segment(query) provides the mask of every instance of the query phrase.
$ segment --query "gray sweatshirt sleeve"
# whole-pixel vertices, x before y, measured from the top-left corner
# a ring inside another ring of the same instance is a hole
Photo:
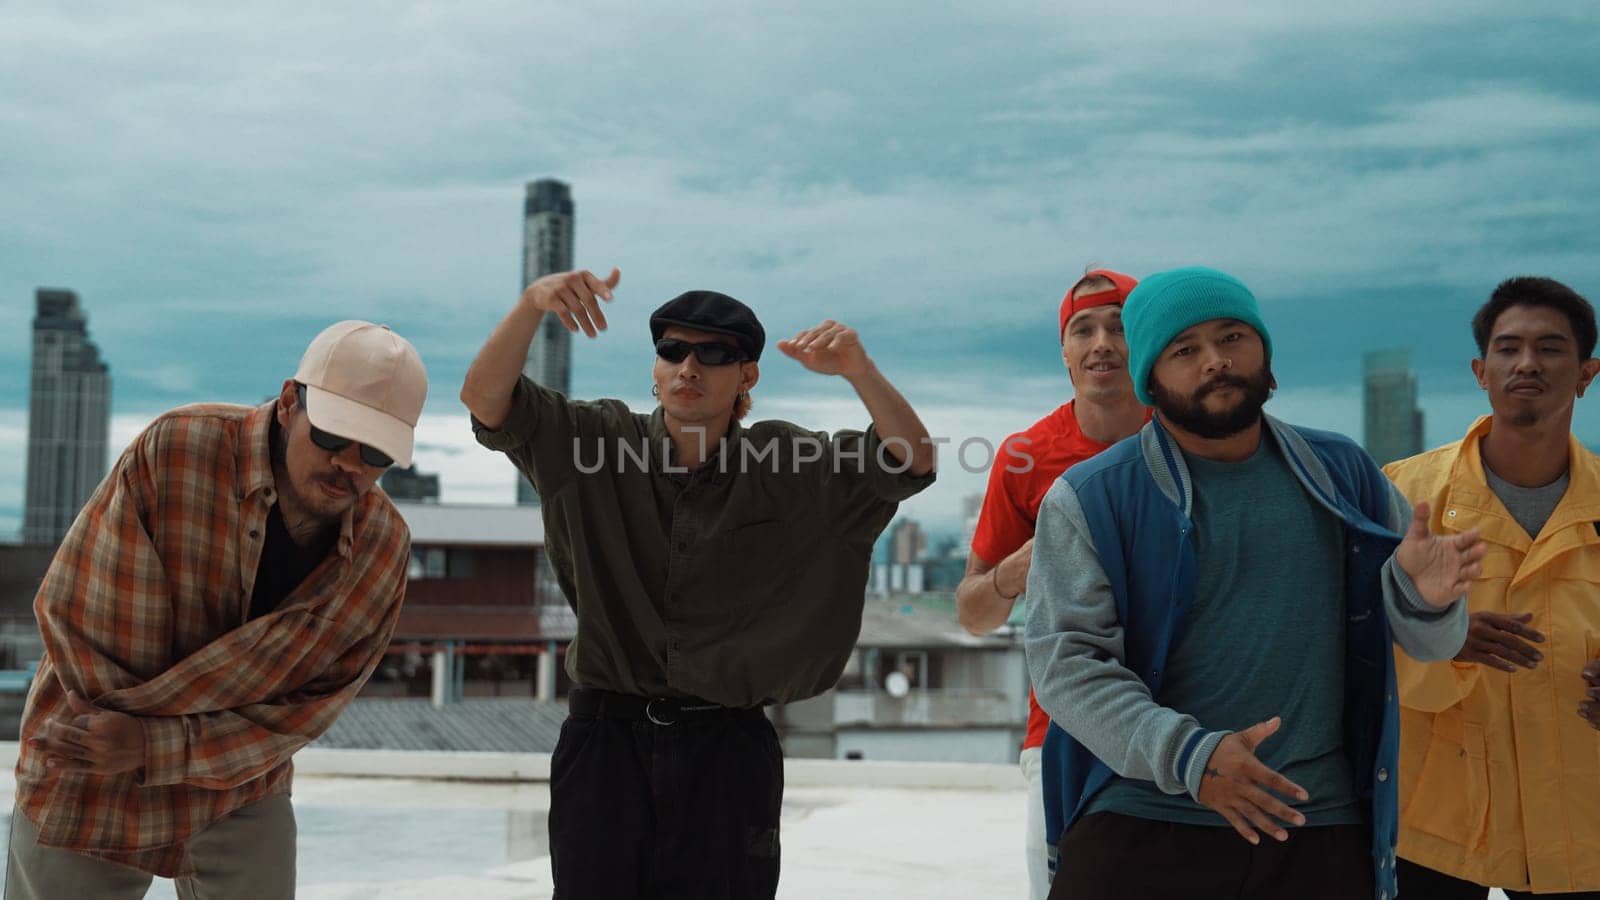
[[[1396,642],[1409,656],[1421,662],[1449,659],[1459,652],[1466,639],[1469,624],[1468,607],[1463,596],[1442,609],[1433,608],[1419,593],[1411,577],[1401,567],[1392,554],[1382,569],[1383,604]],[[1413,509],[1392,484],[1389,488],[1390,503],[1388,528],[1402,535],[1409,529]]]
[[[1145,683],[1124,664],[1124,636],[1111,586],[1092,541],[1077,494],[1067,482],[1059,479],[1048,492],[1040,508],[1026,590],[1029,605],[1025,633],[1025,648],[1029,671],[1039,704],[1054,722],[1122,777],[1152,781],[1166,793],[1197,796],[1206,761],[1228,731],[1205,731],[1194,718],[1157,704]]]

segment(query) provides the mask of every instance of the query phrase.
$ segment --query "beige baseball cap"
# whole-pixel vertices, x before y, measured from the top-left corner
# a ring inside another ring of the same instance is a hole
[[[306,412],[312,424],[324,431],[374,447],[394,459],[400,467],[410,466],[413,458],[414,430],[427,394],[427,376],[422,362],[413,345],[384,326],[357,320],[345,320],[332,325],[315,337],[307,349],[293,379],[308,386]]]

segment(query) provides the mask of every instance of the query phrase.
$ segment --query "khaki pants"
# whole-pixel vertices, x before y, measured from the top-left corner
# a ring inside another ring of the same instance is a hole
[[[176,894],[183,900],[293,900],[295,884],[296,827],[289,795],[275,795],[240,809],[196,834],[188,844],[195,875],[175,879]],[[68,850],[38,845],[39,830],[15,806],[12,815],[4,898],[8,900],[59,900],[63,898],[101,898],[112,900],[143,898],[153,879],[150,874]]]
[[[1029,900],[1046,900],[1051,884],[1049,865],[1050,855],[1045,836],[1045,819],[1041,761],[1042,747],[1031,747],[1021,751],[1019,762],[1025,779],[1026,804],[1025,865],[1029,883]]]

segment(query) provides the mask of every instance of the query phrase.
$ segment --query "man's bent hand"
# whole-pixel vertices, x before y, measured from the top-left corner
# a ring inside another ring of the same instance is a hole
[[[604,281],[586,270],[555,273],[541,277],[527,287],[521,300],[542,312],[556,315],[569,332],[583,331],[590,338],[596,337],[599,331],[607,329],[607,322],[600,301],[612,301],[614,289],[620,281],[620,271],[614,267]]]
[[[1409,528],[1395,554],[1395,561],[1412,580],[1418,592],[1429,605],[1441,610],[1465,594],[1482,571],[1482,564],[1487,548],[1477,529],[1454,535],[1433,535],[1428,528],[1430,509],[1428,502],[1421,502],[1415,507]]]
[[[1519,666],[1528,669],[1537,668],[1543,654],[1522,639],[1541,642],[1545,639],[1542,633],[1526,626],[1532,619],[1532,614],[1511,615],[1488,612],[1475,612],[1471,614],[1467,639],[1462,649],[1454,658],[1458,662],[1477,663],[1508,672],[1515,672]]]
[[[137,770],[145,765],[145,739],[142,721],[135,716],[96,707],[69,690],[67,697],[70,720],[50,719],[35,737],[30,739],[30,746],[44,752],[46,767],[97,775],[115,775]]]
[[[1218,745],[1207,762],[1198,798],[1201,803],[1222,815],[1244,839],[1254,845],[1260,842],[1258,831],[1268,834],[1280,842],[1287,840],[1288,834],[1279,821],[1303,826],[1305,818],[1273,794],[1291,796],[1303,802],[1309,798],[1304,789],[1264,764],[1255,755],[1255,749],[1280,728],[1282,719],[1275,717],[1243,731],[1227,735]]]

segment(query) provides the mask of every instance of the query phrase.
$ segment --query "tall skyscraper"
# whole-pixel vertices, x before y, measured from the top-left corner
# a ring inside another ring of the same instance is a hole
[[[1364,355],[1364,399],[1363,408],[1365,449],[1380,465],[1420,453],[1424,448],[1424,428],[1423,411],[1419,408],[1416,378],[1410,367],[1410,349],[1392,349],[1369,352]]]
[[[573,269],[574,206],[568,184],[552,179],[542,179],[527,184],[524,208],[523,288],[544,275]],[[523,371],[534,382],[565,394],[570,392],[572,336],[555,316],[546,316],[533,340]],[[525,478],[518,477],[517,500],[519,504],[538,503],[537,495]]]
[[[22,538],[25,543],[58,543],[108,469],[107,447],[110,413],[110,376],[96,346],[88,340],[86,318],[73,291],[38,288],[34,317],[27,468]]]

